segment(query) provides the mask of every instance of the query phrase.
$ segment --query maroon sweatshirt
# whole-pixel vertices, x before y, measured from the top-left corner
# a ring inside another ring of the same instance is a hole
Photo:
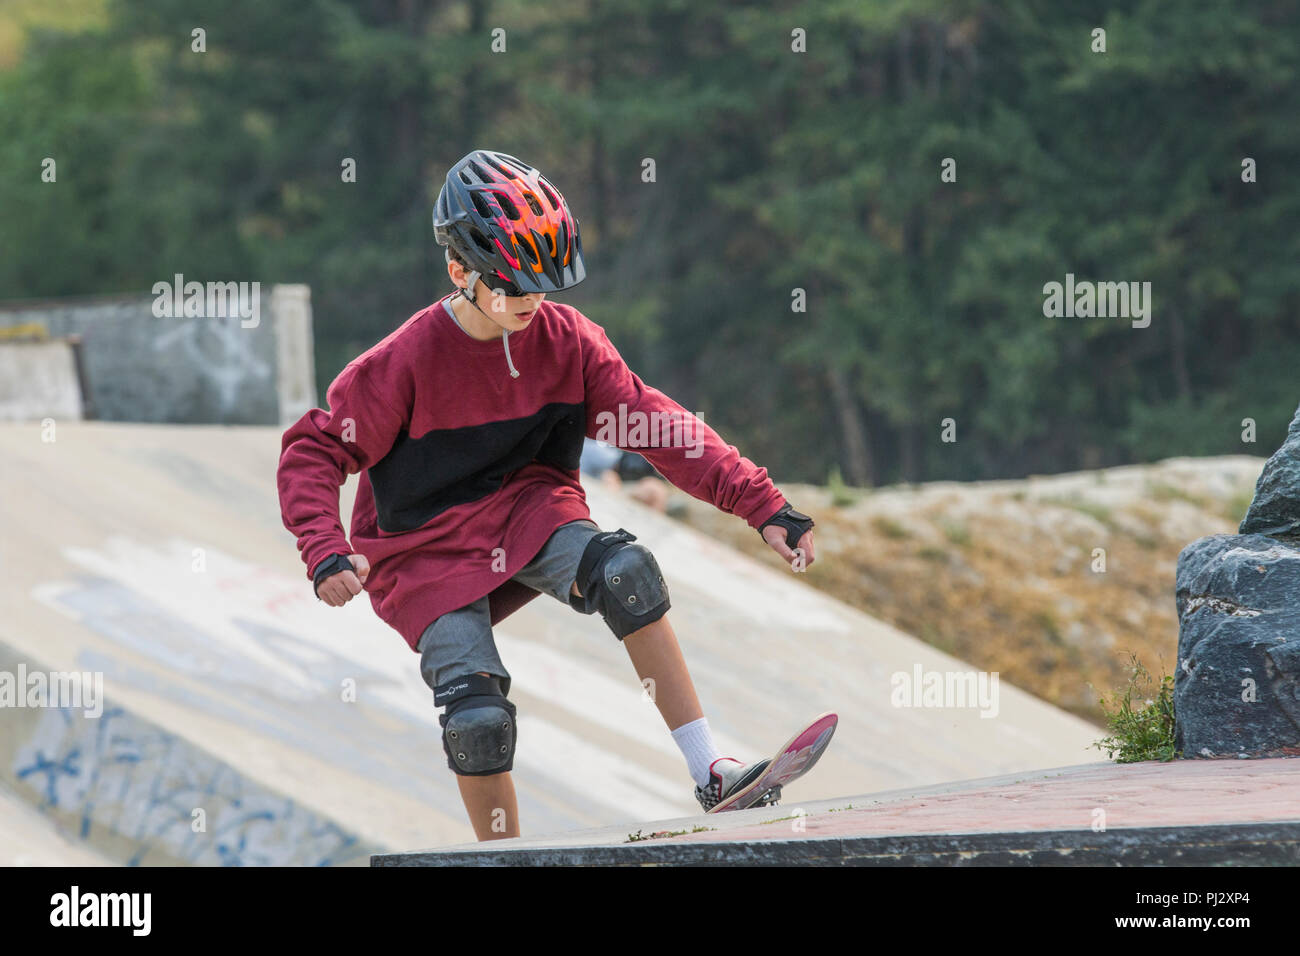
[[[597,438],[641,454],[675,486],[758,528],[786,502],[763,469],[739,454],[702,421],[631,372],[602,329],[573,307],[545,300],[527,328],[487,342],[474,339],[455,322],[447,297],[422,311],[344,368],[327,391],[329,410],[312,409],[284,433],[277,478],[284,525],[296,536],[310,579],[320,562],[335,554],[363,553],[372,566],[365,588],[379,617],[400,632],[413,650],[426,627],[439,616],[489,595],[494,624],[539,593],[510,580],[536,555],[557,526],[590,516],[578,471],[584,437]],[[339,519],[339,489],[349,474],[361,472],[352,518],[350,544]]]

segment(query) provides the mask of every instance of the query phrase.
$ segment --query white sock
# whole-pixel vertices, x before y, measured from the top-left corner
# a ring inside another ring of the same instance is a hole
[[[720,756],[712,737],[707,719],[701,718],[671,731],[672,735],[687,761],[689,773],[698,786],[703,787],[708,784],[710,767]]]

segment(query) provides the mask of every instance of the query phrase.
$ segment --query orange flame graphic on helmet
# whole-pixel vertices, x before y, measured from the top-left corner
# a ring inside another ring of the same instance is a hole
[[[484,194],[495,199],[501,214],[492,218],[498,227],[513,240],[514,249],[506,249],[499,240],[493,239],[501,253],[514,269],[542,273],[541,258],[562,255],[561,267],[569,265],[572,249],[572,221],[564,198],[535,170],[530,172],[520,168],[499,154],[497,159],[509,172],[505,175],[494,165],[488,168],[493,185],[484,189]],[[503,195],[519,218],[510,218],[501,199]],[[563,249],[558,248],[563,236]]]

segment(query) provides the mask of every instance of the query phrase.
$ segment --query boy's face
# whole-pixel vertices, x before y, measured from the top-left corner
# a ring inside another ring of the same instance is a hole
[[[535,316],[535,312],[545,298],[545,293],[530,293],[517,297],[496,294],[491,287],[489,278],[480,276],[475,289],[474,302],[496,324],[511,331],[518,331],[527,327]],[[469,277],[469,270],[454,260],[448,263],[449,275],[456,287],[464,288]]]

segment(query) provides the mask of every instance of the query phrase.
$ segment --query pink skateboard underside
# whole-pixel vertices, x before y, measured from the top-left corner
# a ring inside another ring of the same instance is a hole
[[[818,716],[810,725],[800,732],[780,751],[759,779],[739,793],[732,795],[711,809],[709,813],[746,809],[758,801],[769,791],[793,781],[811,769],[828,745],[834,733],[838,719],[834,712]]]

